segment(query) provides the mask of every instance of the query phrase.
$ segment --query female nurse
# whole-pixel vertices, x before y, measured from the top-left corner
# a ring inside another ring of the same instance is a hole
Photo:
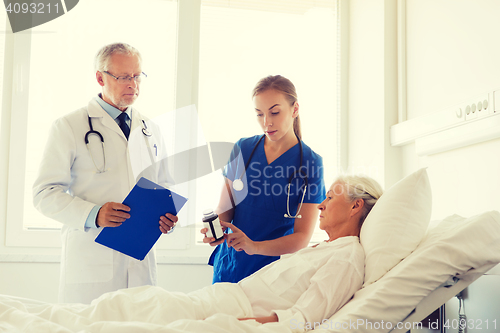
[[[283,254],[292,253],[307,246],[313,233],[318,216],[317,204],[324,200],[325,186],[324,188],[322,158],[308,147],[301,139],[299,116],[299,106],[294,85],[286,78],[278,75],[262,78],[253,91],[253,100],[257,120],[264,134],[238,140],[231,153],[230,160],[224,170],[225,182],[216,212],[222,224],[232,223],[229,233],[218,241],[211,237],[205,237],[204,242],[216,247],[208,262],[214,267],[213,282],[237,282],[277,259]],[[201,232],[206,233],[205,227]]]

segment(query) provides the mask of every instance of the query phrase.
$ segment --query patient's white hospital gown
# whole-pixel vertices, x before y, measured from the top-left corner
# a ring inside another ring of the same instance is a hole
[[[277,314],[280,322],[292,320],[296,323],[319,322],[324,318],[328,318],[345,304],[362,285],[364,276],[364,252],[357,237],[343,237],[331,242],[324,242],[313,248],[309,247],[292,254],[284,256],[278,261],[265,267],[239,283],[251,303],[255,316],[268,316],[273,312]]]
[[[322,243],[317,246],[303,249],[294,254],[287,255],[236,284],[228,283],[218,283],[187,294],[176,292],[170,292],[158,287],[147,286],[121,290],[104,294],[89,305],[83,304],[53,304],[0,296],[0,321],[15,328],[20,332],[105,332],[181,332],[185,331],[196,332],[235,332],[235,325],[249,325],[228,318],[264,316],[276,313],[280,322],[286,324],[286,332],[291,325],[304,327],[308,323],[320,322],[329,317],[344,305],[362,285],[364,273],[364,253],[358,237],[341,237],[335,241]],[[217,319],[226,314],[234,317],[224,317],[218,324]],[[207,317],[207,321],[197,321]]]

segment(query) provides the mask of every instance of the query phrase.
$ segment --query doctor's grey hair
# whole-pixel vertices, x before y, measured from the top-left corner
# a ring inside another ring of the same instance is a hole
[[[379,183],[370,177],[353,175],[343,175],[338,177],[334,184],[340,183],[345,185],[344,192],[346,199],[353,201],[359,199],[363,199],[364,205],[359,223],[360,227],[377,201],[383,194],[383,190]]]
[[[127,55],[134,56],[134,55],[138,56],[140,62],[142,62],[142,58],[138,50],[130,45],[125,43],[115,43],[104,46],[96,54],[94,63],[95,71],[101,71],[101,72],[109,70],[109,62],[112,55],[117,53]]]

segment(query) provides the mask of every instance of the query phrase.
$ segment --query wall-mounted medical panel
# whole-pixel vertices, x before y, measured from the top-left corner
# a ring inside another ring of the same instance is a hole
[[[392,146],[402,146],[414,142],[417,154],[421,156],[434,154],[445,151],[493,139],[500,137],[500,89],[468,99],[464,102],[437,112],[402,122],[391,127],[391,142]]]
[[[430,155],[486,141],[500,137],[500,114],[498,113],[493,116],[480,118],[473,121],[464,123],[463,126],[458,126],[454,127],[428,135],[422,137],[415,140],[416,153],[421,156]]]

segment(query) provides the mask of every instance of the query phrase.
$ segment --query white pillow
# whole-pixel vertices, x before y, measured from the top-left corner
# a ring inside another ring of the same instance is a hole
[[[376,281],[414,250],[424,237],[431,215],[432,201],[430,185],[426,170],[423,168],[401,180],[385,192],[374,206],[363,224],[360,234],[360,242],[365,252],[365,276],[364,287]]]

